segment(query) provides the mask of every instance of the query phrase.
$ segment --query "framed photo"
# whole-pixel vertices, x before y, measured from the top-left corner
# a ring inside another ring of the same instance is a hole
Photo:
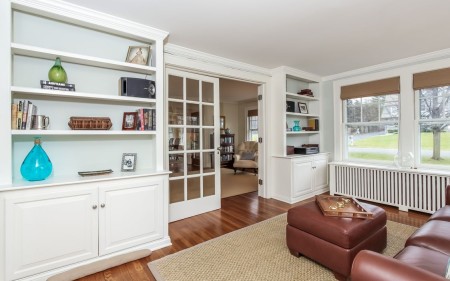
[[[122,161],[121,170],[123,172],[131,171],[135,171],[136,167],[137,154],[135,153],[124,153],[122,157]]]
[[[137,124],[137,112],[124,112],[123,117],[122,131],[123,130],[136,130]]]
[[[225,129],[225,116],[220,116],[220,129],[223,130]]]
[[[143,65],[148,65],[149,58],[150,60],[151,58],[151,46],[147,45],[148,46],[130,46],[127,53],[126,62],[131,63]]]
[[[307,104],[302,102],[298,102],[299,113],[307,114],[308,112]]]
[[[295,112],[295,102],[293,101],[286,101],[286,112]]]

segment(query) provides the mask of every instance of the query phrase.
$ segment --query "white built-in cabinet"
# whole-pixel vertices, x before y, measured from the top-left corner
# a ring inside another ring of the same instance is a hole
[[[273,198],[293,204],[300,201],[328,191],[328,153],[321,153],[312,155],[300,156],[296,155],[273,157],[273,161],[275,172],[277,176],[277,185],[273,194]]]
[[[38,0],[7,0],[0,2],[0,56],[5,72],[0,77],[0,137],[3,141],[0,150],[3,162],[0,171],[0,270],[0,281],[21,280],[45,280],[50,276],[72,268],[141,249],[156,249],[170,245],[168,233],[168,172],[164,170],[164,74],[163,47],[167,32],[111,16],[62,1]],[[42,146],[52,161],[54,171],[46,180],[34,182],[25,181],[20,174],[21,163],[32,148],[34,137],[41,137]],[[48,130],[11,130],[11,104],[28,99],[39,108],[37,113],[51,118]],[[149,79],[156,82],[156,99],[150,99],[121,96],[119,92],[119,81],[121,77]],[[156,109],[156,131],[122,130],[123,112],[135,112],[140,108]],[[68,83],[75,84],[76,92],[40,89],[40,80],[48,80],[47,75],[55,60],[59,56],[68,76]],[[94,117],[109,117],[112,122],[111,130],[71,130],[68,123],[71,116]],[[148,65],[139,65],[125,62],[129,46],[152,46]],[[136,170],[132,172],[121,172],[123,153],[137,153]],[[112,169],[113,174],[87,177],[80,177],[77,172]]]
[[[150,176],[116,180],[106,180],[21,190],[14,190],[0,193],[0,198],[4,205],[4,221],[7,226],[5,230],[5,256],[6,280],[14,280],[36,274],[43,273],[66,266],[103,257],[122,251],[128,251],[140,248],[157,248],[168,245],[167,228],[167,220],[163,218],[166,211],[163,202],[167,201],[167,175],[155,175]]]

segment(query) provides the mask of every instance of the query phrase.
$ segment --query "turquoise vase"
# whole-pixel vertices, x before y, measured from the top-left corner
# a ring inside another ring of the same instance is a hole
[[[64,69],[61,64],[61,61],[59,57],[57,57],[55,61],[55,63],[49,71],[48,76],[48,77],[51,82],[66,83],[67,81],[67,75]]]
[[[52,171],[52,164],[48,156],[41,146],[41,140],[37,137],[34,142],[34,146],[28,154],[24,160],[21,166],[20,170],[21,174],[26,180],[33,181],[38,181],[46,179],[50,175]]]
[[[301,127],[299,126],[299,122],[301,122],[297,120],[292,122],[294,122],[294,125],[292,129],[294,130],[292,131],[301,131]]]

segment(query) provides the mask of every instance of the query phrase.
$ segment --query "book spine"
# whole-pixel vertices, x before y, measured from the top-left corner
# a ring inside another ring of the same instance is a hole
[[[75,84],[63,83],[53,82],[44,80],[40,80],[41,86],[46,85],[61,87],[70,88],[75,88]]]
[[[156,109],[152,109],[152,130],[156,130]]]
[[[28,109],[30,102],[26,100],[24,100],[23,103],[23,111],[22,120],[21,129],[24,130],[26,129],[26,125],[28,112]]]
[[[18,129],[17,124],[18,106],[18,104],[12,104],[11,107],[11,128],[12,130],[16,130]]]
[[[31,122],[32,116],[36,114],[36,105],[35,105],[30,102],[29,107],[28,105],[28,110],[26,124],[25,128],[26,130],[30,130],[31,128]]]
[[[41,85],[41,88],[44,89],[56,90],[65,91],[75,91],[75,88],[71,88],[59,86],[43,85]]]
[[[150,116],[150,109],[143,109],[144,119],[144,130],[149,130],[151,129]]]

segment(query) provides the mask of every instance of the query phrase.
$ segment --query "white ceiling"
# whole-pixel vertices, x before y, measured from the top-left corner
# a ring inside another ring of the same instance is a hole
[[[326,76],[360,68],[440,50],[450,48],[450,0],[271,0],[188,0],[66,0],[69,2],[134,21],[170,32],[167,42],[200,51],[270,69],[283,65],[289,66],[322,76]]]

